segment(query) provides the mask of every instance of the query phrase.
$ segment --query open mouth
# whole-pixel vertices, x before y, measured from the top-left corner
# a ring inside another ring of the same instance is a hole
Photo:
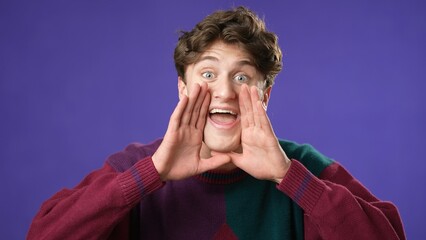
[[[238,114],[232,111],[223,109],[212,109],[209,114],[210,119],[215,123],[221,125],[229,125],[235,123],[238,117]]]

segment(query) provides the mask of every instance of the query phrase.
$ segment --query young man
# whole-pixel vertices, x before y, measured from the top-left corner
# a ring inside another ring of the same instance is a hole
[[[403,227],[397,209],[392,203],[380,201],[347,172],[342,166],[317,152],[311,147],[277,139],[267,116],[266,111],[274,79],[282,67],[281,52],[274,34],[266,30],[263,21],[246,8],[241,7],[228,11],[218,11],[207,17],[191,31],[182,34],[175,50],[175,62],[178,75],[179,102],[171,116],[165,137],[148,144],[132,144],[123,151],[110,156],[104,166],[86,177],[75,189],[61,191],[44,203],[32,224],[27,239],[405,239]]]

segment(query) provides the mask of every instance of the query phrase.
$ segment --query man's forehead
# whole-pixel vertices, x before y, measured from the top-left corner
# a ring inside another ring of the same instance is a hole
[[[247,52],[244,48],[239,45],[241,44],[233,43],[226,43],[222,41],[218,40],[213,43],[203,52],[201,52],[199,59],[196,61],[208,60],[215,61],[219,61],[223,59],[227,59],[231,58],[237,62],[250,63],[254,62],[250,53]]]
[[[213,55],[207,53],[202,55],[201,56],[195,63],[195,64],[205,62],[209,62],[216,63],[214,64],[220,63],[221,59]],[[235,59],[233,65],[242,66],[247,65],[255,67],[255,65],[251,59],[246,57],[239,59]]]

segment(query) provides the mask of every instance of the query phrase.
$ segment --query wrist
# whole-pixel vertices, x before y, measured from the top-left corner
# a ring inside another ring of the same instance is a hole
[[[283,172],[280,176],[279,174],[280,177],[276,177],[271,180],[275,182],[275,183],[280,184],[283,180],[287,173],[290,168],[292,161],[288,159],[284,162],[286,162]]]
[[[156,151],[151,157],[151,159],[156,170],[159,175],[159,176],[162,181],[166,181],[166,177],[164,173],[165,171],[164,172],[164,167],[162,167],[161,161],[158,160],[158,155],[156,155]]]
[[[282,182],[283,178],[274,178],[272,181],[278,184],[280,184]]]

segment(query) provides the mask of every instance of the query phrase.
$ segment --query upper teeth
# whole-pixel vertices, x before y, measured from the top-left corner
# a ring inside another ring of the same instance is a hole
[[[219,109],[213,109],[209,112],[212,114],[217,113],[225,113],[234,115],[238,115],[237,114],[229,110]]]

